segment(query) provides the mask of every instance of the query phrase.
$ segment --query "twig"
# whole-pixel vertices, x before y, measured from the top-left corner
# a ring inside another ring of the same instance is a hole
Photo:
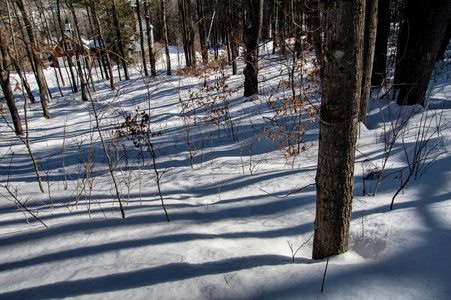
[[[286,195],[282,196],[278,196],[274,194],[268,192],[262,189],[260,189],[260,190],[269,195],[272,196],[282,199],[288,197],[289,195],[297,193],[311,186],[315,186],[316,184],[317,183],[312,183],[294,191],[289,191]]]
[[[329,258],[328,256],[326,263],[325,269],[322,282],[321,293],[323,292],[324,288],[325,279],[327,271],[329,259]]]
[[[17,203],[26,211],[34,218],[47,228],[49,227],[38,217],[32,212],[23,204],[21,202],[11,191],[7,185],[2,185],[14,199],[16,203]],[[3,194],[0,193],[2,196],[6,198]]]

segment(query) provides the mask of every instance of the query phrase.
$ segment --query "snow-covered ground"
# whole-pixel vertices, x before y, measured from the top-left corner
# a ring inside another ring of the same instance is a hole
[[[27,106],[31,148],[36,158],[45,193],[40,192],[33,166],[26,147],[2,121],[0,144],[0,299],[324,299],[449,299],[451,267],[451,157],[449,153],[451,142],[451,87],[446,66],[434,79],[426,110],[400,107],[385,98],[370,101],[367,127],[361,126],[359,134],[349,252],[327,260],[311,260],[315,211],[315,190],[314,183],[317,155],[318,125],[311,122],[304,136],[306,151],[286,160],[285,152],[280,150],[274,111],[269,106],[290,93],[277,86],[288,68],[262,50],[260,81],[261,95],[252,101],[242,97],[243,74],[229,77],[225,83],[232,92],[225,96],[214,89],[203,93],[202,101],[222,100],[220,127],[213,123],[215,115],[195,106],[191,96],[203,86],[205,78],[190,76],[164,76],[164,61],[158,61],[159,75],[155,80],[143,79],[135,69],[129,82],[117,82],[117,91],[109,91],[108,81],[96,81],[98,92],[92,94],[125,212],[125,219],[121,218],[116,192],[98,132],[91,103],[82,101],[79,94],[73,95],[66,86],[61,98],[51,69],[46,72],[54,96],[49,106],[51,118],[45,121],[38,103]],[[162,198],[171,221],[167,222],[158,191],[153,164],[145,143],[135,148],[132,140],[118,137],[117,128],[138,111],[149,114]],[[428,160],[415,164],[420,168],[396,197],[391,212],[390,203],[397,190],[408,177],[409,169],[404,169],[422,142],[427,137],[425,156]],[[376,194],[372,195],[387,156],[383,180]],[[172,51],[174,73],[183,57]],[[221,76],[218,70],[209,76],[209,87]],[[24,116],[22,97],[16,92],[22,120]],[[320,97],[313,93],[307,106],[319,103]],[[275,133],[275,141],[271,141],[269,132]],[[399,132],[401,120],[408,119]],[[29,208],[26,212],[17,201]]]

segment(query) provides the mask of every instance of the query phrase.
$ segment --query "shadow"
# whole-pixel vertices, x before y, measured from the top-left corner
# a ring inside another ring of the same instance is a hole
[[[287,257],[275,255],[254,255],[256,256],[238,257],[217,261],[198,264],[183,263],[172,263],[151,268],[145,268],[138,270],[129,272],[107,275],[100,277],[61,282],[4,293],[0,293],[0,298],[5,299],[37,299],[62,298],[124,290],[189,279],[204,276],[220,274],[266,266],[277,266],[290,263],[289,258]]]

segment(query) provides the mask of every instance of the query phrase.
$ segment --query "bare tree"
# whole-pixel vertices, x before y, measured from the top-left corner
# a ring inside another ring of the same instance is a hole
[[[258,63],[259,43],[261,34],[263,18],[263,0],[246,0],[247,9],[246,10],[247,14],[245,22],[245,27],[246,31],[245,34],[246,54],[245,58],[246,66],[243,73],[245,77],[244,88],[244,96],[247,97],[258,93]]]
[[[374,57],[377,27],[377,18],[378,0],[366,0],[365,24],[364,43],[363,67],[362,86],[362,91],[360,103],[359,121],[365,124],[366,120],[367,111],[371,90],[371,80]]]
[[[24,133],[21,122],[19,114],[15,102],[13,92],[10,82],[9,60],[8,55],[6,40],[4,32],[0,29],[0,82],[12,119],[15,131],[17,135],[24,135]]]
[[[144,3],[145,9],[145,21],[147,34],[147,38],[149,57],[150,62],[151,66],[151,74],[154,78],[157,75],[156,70],[156,60],[154,52],[154,45],[153,30],[153,26],[151,23],[151,19],[150,8],[149,4],[146,0]]]
[[[372,86],[379,86],[383,84],[386,76],[387,51],[389,32],[390,34],[390,0],[378,0],[378,6],[377,29],[376,38],[374,59],[373,63],[372,78]]]
[[[316,203],[316,215],[312,258],[319,259],[346,252],[348,248],[349,229],[352,209],[352,202],[354,182],[354,168],[360,94],[361,95],[365,1],[361,0],[323,0],[324,48],[322,97],[320,112],[320,132],[319,141],[318,164],[316,179],[317,192]]]
[[[36,73],[36,78],[39,89],[40,99],[44,117],[46,119],[50,118],[47,104],[46,100],[47,88],[43,71],[42,60],[41,62],[40,56],[41,52],[34,34],[34,27],[33,22],[30,15],[29,15],[27,7],[24,0],[16,0],[16,4],[22,14],[22,18],[25,24],[25,28],[26,30],[29,43],[31,45],[32,49],[31,53]]]
[[[163,35],[165,46],[166,63],[167,69],[167,75],[172,75],[171,63],[170,58],[169,49],[168,32],[167,19],[166,4],[166,0],[161,0],[161,5],[163,24]]]

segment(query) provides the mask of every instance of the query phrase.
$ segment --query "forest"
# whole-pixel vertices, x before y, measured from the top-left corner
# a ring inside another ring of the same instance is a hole
[[[450,127],[451,91],[451,2],[410,0],[99,0],[0,0],[0,130],[0,298],[10,299],[105,299],[123,297],[138,299],[279,299],[289,298],[366,299],[446,299],[449,294],[451,235]]]

